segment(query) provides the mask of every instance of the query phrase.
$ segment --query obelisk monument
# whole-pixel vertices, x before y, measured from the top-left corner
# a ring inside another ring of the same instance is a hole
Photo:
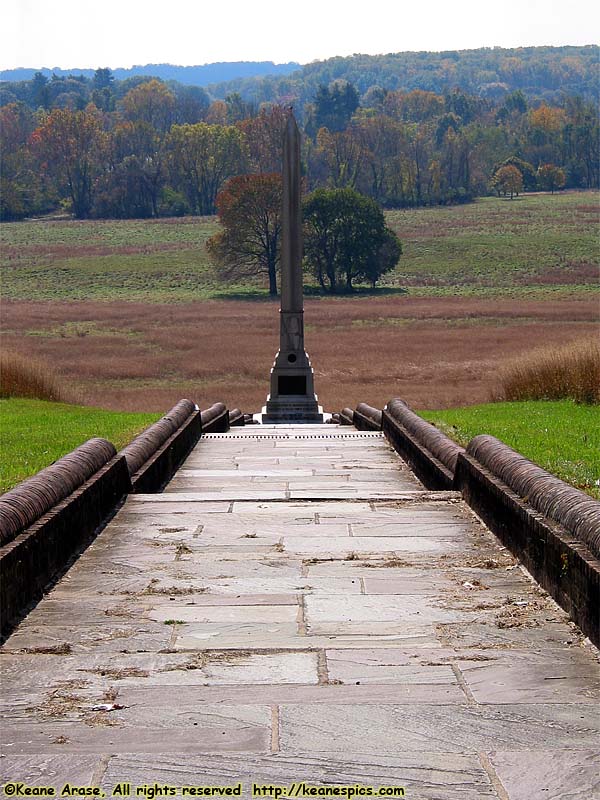
[[[283,189],[281,265],[280,347],[271,371],[270,390],[265,411],[262,416],[263,423],[323,423],[323,416],[314,391],[313,371],[304,346],[302,259],[303,252],[302,229],[300,148],[300,134],[293,114],[290,110],[285,130],[283,153]]]

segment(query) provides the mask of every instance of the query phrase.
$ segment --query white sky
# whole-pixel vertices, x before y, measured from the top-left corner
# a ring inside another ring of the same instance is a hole
[[[469,49],[485,46],[511,47],[532,45],[595,44],[600,38],[600,15],[594,0],[406,0],[256,0],[82,0],[3,0],[1,17],[3,30],[0,68],[26,67],[95,68],[99,66],[129,67],[135,64],[164,63],[191,65],[222,61],[255,60],[308,62],[337,55],[389,53],[407,50]]]

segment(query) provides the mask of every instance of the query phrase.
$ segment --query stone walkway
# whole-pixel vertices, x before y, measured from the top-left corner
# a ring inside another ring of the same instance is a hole
[[[2,656],[4,714],[0,777],[56,785],[94,782],[108,793],[119,780],[140,784],[201,785],[250,784],[332,783],[403,786],[408,798],[527,800],[600,797],[599,655],[454,494],[427,492],[379,435],[325,425],[243,428],[204,437],[163,495],[132,495],[100,536],[6,642]]]

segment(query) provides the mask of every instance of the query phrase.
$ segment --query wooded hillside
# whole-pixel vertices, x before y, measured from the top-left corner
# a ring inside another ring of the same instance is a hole
[[[553,101],[565,94],[580,95],[585,98],[597,97],[600,89],[599,74],[599,49],[596,45],[584,46],[506,48],[483,48],[471,50],[435,52],[406,52],[383,55],[356,55],[313,62],[288,76],[240,79],[209,87],[214,97],[224,97],[232,91],[239,91],[244,98],[255,102],[272,101],[288,96],[300,108],[313,96],[319,85],[340,79],[350,81],[362,95],[372,87],[408,91],[418,89],[442,94],[458,88],[467,93],[487,98],[496,99],[515,90],[521,90],[530,99]]]
[[[201,87],[141,76],[118,81],[108,68],[97,69],[92,77],[48,78],[38,72],[31,80],[0,87],[1,146],[3,155],[0,219],[17,219],[58,209],[71,211],[77,218],[97,217],[130,218],[214,213],[217,195],[229,178],[248,173],[274,173],[280,171],[282,130],[288,105],[292,105],[304,131],[303,157],[307,188],[351,188],[390,208],[463,202],[492,192],[511,197],[524,191],[598,187],[600,183],[599,123],[597,102],[592,98],[598,47],[466,51],[459,53],[358,56],[313,63],[291,77],[253,81],[254,100],[249,99],[249,84],[218,98]]]

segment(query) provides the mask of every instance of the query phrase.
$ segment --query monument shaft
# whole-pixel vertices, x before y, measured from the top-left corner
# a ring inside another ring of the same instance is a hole
[[[294,117],[290,114],[286,125],[284,145],[283,174],[282,242],[281,261],[281,312],[303,312],[302,262],[303,248],[302,231],[300,137]]]
[[[308,422],[323,422],[314,391],[313,371],[304,347],[302,264],[303,247],[302,234],[300,136],[294,116],[290,111],[285,131],[283,154],[283,196],[282,221],[280,345],[271,373],[271,390],[263,418],[265,423]]]

